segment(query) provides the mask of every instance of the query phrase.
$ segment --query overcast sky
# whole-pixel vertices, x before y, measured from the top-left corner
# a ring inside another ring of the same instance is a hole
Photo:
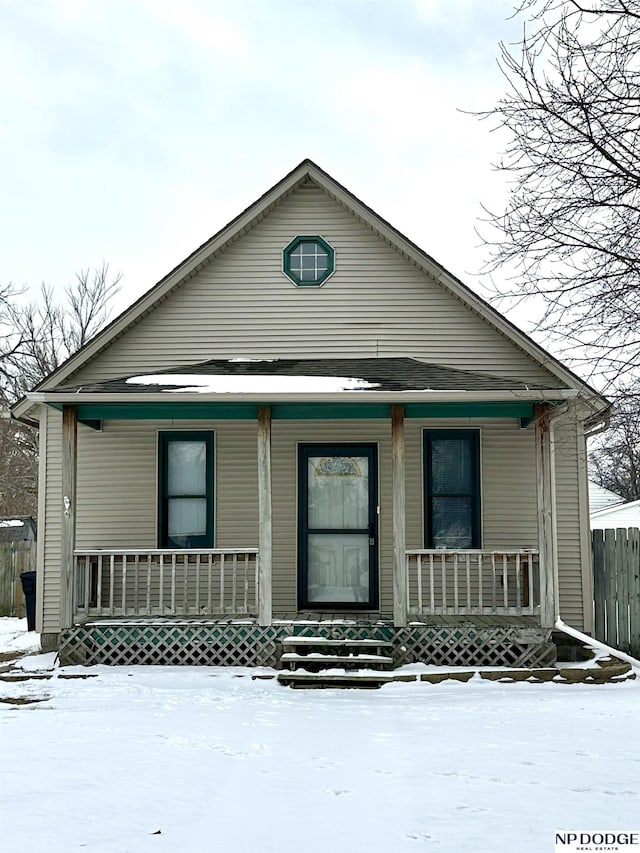
[[[505,193],[503,178],[491,169],[505,141],[484,122],[459,111],[491,108],[506,86],[496,64],[499,40],[516,40],[522,23],[511,19],[513,0],[8,0],[0,0],[0,282],[38,286],[42,280],[61,288],[79,269],[107,262],[124,276],[121,310],[307,156],[313,160],[472,287],[486,254],[475,232],[483,203],[500,207]]]

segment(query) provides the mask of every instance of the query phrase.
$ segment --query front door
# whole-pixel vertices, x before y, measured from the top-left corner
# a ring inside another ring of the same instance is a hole
[[[308,444],[299,447],[299,519],[298,560],[299,564],[298,599],[300,609],[378,609],[377,568],[377,445],[327,444]]]

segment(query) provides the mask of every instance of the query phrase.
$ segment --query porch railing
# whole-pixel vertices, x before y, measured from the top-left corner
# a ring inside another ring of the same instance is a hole
[[[75,550],[74,557],[75,622],[97,617],[183,616],[187,617],[256,615],[258,611],[258,579],[259,557],[258,548],[233,549],[171,550],[165,549],[125,550]]]
[[[476,615],[535,615],[540,611],[539,589],[539,566],[538,551],[533,549],[488,551],[470,550],[406,550],[406,570],[408,594],[408,611],[410,616],[437,615],[443,616]]]

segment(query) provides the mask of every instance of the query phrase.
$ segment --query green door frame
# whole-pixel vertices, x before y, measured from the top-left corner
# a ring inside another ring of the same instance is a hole
[[[378,559],[378,445],[374,443],[308,443],[300,444],[298,450],[298,609],[305,610],[377,610],[379,606]],[[317,529],[308,527],[308,458],[318,455],[329,456],[366,456],[369,461],[368,494],[368,527],[364,529],[355,528],[341,529]],[[309,534],[320,535],[367,535],[369,539],[368,555],[369,561],[369,599],[365,602],[350,601],[334,602],[328,601],[310,602],[308,598],[308,538]]]

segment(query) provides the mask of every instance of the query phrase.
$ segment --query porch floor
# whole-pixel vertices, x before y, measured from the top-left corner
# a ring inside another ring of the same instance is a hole
[[[272,621],[273,627],[282,627],[302,625],[309,627],[314,625],[323,626],[351,626],[361,628],[393,628],[393,618],[390,613],[334,612],[302,611],[291,613],[274,614]],[[92,618],[82,623],[85,627],[92,626],[104,626],[178,625],[220,626],[225,625],[258,625],[257,616],[229,616],[210,617],[154,616]],[[431,615],[420,618],[408,618],[408,626],[448,627],[472,626],[477,627],[540,627],[539,617],[530,615],[481,615],[448,616]]]

